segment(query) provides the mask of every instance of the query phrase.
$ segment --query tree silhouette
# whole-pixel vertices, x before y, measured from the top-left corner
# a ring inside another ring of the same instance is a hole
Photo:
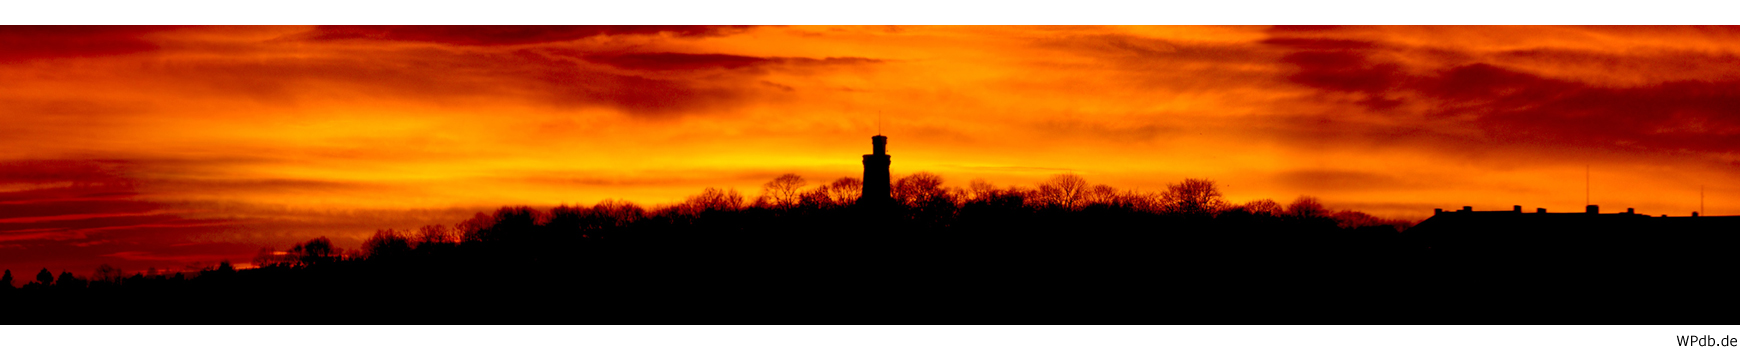
[[[1091,186],[1090,189],[1086,192],[1085,199],[1088,204],[1112,205],[1120,202],[1120,193],[1113,187],[1108,185],[1101,184]]]
[[[837,204],[829,194],[828,184],[821,184],[813,190],[800,193],[797,207],[812,209],[837,207]]]
[[[1170,213],[1197,216],[1207,216],[1212,215],[1226,206],[1221,194],[1213,181],[1204,179],[1186,179],[1181,183],[1169,185],[1167,191],[1161,194],[1161,203],[1164,211]]]
[[[741,209],[744,203],[744,198],[735,189],[727,190],[722,190],[712,187],[708,187],[700,194],[687,198],[684,204],[694,211],[735,211]]]
[[[1393,222],[1350,210],[1331,213],[1313,198],[1303,197],[1289,209],[1268,199],[1227,207],[1213,181],[1189,179],[1160,191],[1123,190],[1107,185],[1091,185],[1079,175],[1061,174],[1035,187],[999,187],[978,178],[965,188],[945,186],[942,176],[921,171],[890,182],[897,204],[869,208],[853,204],[864,184],[847,176],[798,194],[797,206],[743,207],[743,197],[734,190],[707,188],[677,204],[647,209],[626,201],[604,200],[594,205],[563,204],[554,208],[508,207],[478,213],[458,223],[423,225],[415,233],[380,228],[351,255],[324,238],[298,242],[287,250],[261,249],[254,268],[237,270],[228,261],[171,279],[144,272],[110,283],[122,273],[107,264],[88,277],[97,281],[77,292],[78,277],[64,273],[51,289],[32,282],[22,293],[102,300],[166,300],[185,295],[210,296],[214,302],[174,306],[200,317],[286,301],[364,311],[360,322],[417,322],[468,309],[489,308],[571,317],[549,322],[647,322],[659,314],[683,322],[732,322],[708,312],[684,312],[731,304],[764,305],[789,314],[776,300],[872,295],[888,298],[842,314],[913,306],[890,314],[938,315],[912,311],[935,307],[924,298],[887,293],[921,285],[947,295],[1011,295],[1046,308],[1083,303],[1112,308],[1148,303],[1177,307],[1207,295],[1248,295],[1259,286],[1231,280],[1272,281],[1309,287],[1294,300],[1310,300],[1343,294],[1382,299],[1372,293],[1344,293],[1399,279],[1444,277],[1446,266],[1467,266],[1441,257],[1423,239],[1405,236]],[[1170,284],[1201,287],[1172,290],[1129,288],[1158,273]],[[330,313],[287,313],[273,322],[325,322]],[[1019,317],[1024,311],[981,309],[969,314]],[[104,303],[101,308],[116,310],[136,303]],[[1210,261],[1211,269],[1175,268]],[[84,313],[163,315],[126,311]],[[539,322],[534,317],[491,320]],[[391,304],[370,296],[394,296]],[[1030,316],[1019,323],[1048,321]],[[1398,286],[1421,289],[1404,279]],[[1205,276],[1223,272],[1234,278]],[[687,291],[705,289],[700,298]]]
[[[936,197],[944,195],[946,190],[942,188],[943,178],[938,175],[927,172],[918,172],[900,178],[892,184],[891,195],[896,203],[901,203],[910,206],[921,206],[933,201]]]
[[[54,284],[57,288],[64,289],[78,289],[85,288],[85,284],[83,280],[79,279],[69,272],[63,271],[55,281]]]
[[[115,283],[120,282],[125,276],[121,270],[108,264],[103,264],[96,268],[91,277],[93,278],[93,282],[102,281],[100,282]]]
[[[292,252],[300,261],[303,265],[308,266],[334,261],[338,255],[337,252],[329,239],[325,237],[319,237],[292,247]]]
[[[645,216],[646,210],[640,206],[629,201],[605,199],[594,205],[591,211],[594,216],[601,222],[602,227],[621,227],[639,220]]]
[[[254,266],[258,267],[279,266],[290,262],[287,258],[287,252],[279,252],[270,247],[262,247],[251,261]]]
[[[199,276],[201,277],[210,276],[218,278],[224,278],[235,275],[238,272],[228,260],[222,260],[215,269],[208,272],[202,272]]]
[[[828,304],[858,318],[875,311],[953,322],[1017,321],[1044,322],[1052,320],[992,306],[949,315],[923,312],[939,305],[929,297],[886,293],[921,286],[944,296],[1009,295],[1044,308],[1084,304],[1109,309],[1146,307],[1188,310],[1195,300],[1303,307],[1250,298],[1268,282],[1302,286],[1287,298],[1315,305],[1322,299],[1335,307],[1384,305],[1435,316],[1466,304],[1402,304],[1381,290],[1457,290],[1459,284],[1483,289],[1485,276],[1518,277],[1490,267],[1524,266],[1530,261],[1624,250],[1559,239],[1562,251],[1515,244],[1518,235],[1506,235],[1500,242],[1540,256],[1487,260],[1489,254],[1463,254],[1456,250],[1495,246],[1483,240],[1457,246],[1357,211],[1331,211],[1309,196],[1284,207],[1272,200],[1252,201],[1236,207],[1225,206],[1213,181],[1190,179],[1161,191],[1122,190],[1106,185],[1089,185],[1077,175],[1055,176],[1039,190],[975,180],[965,189],[946,186],[936,174],[916,173],[896,181],[902,202],[882,209],[838,204],[857,179],[845,178],[799,193],[801,206],[786,211],[742,207],[741,195],[711,187],[679,204],[648,210],[627,201],[605,200],[590,206],[564,204],[555,208],[507,207],[459,222],[419,227],[412,251],[408,232],[383,228],[364,241],[355,260],[324,238],[301,242],[282,252],[264,248],[252,269],[237,270],[227,261],[193,274],[167,279],[150,272],[128,276],[120,284],[92,283],[81,292],[79,276],[38,274],[51,288],[32,282],[17,300],[30,300],[37,295],[67,296],[65,300],[167,300],[188,294],[214,298],[213,302],[174,306],[179,314],[213,317],[285,301],[364,311],[358,322],[413,323],[468,309],[529,310],[484,322],[731,322],[744,314],[689,311],[743,304],[792,315],[786,304],[817,305],[806,301],[875,295],[864,305]],[[136,303],[100,303],[98,311],[49,316],[50,323],[75,315],[165,315],[124,309]],[[269,322],[330,322],[329,312],[271,314]],[[1179,289],[1129,288],[1157,273]],[[1444,215],[1450,217],[1524,218],[1504,212]],[[103,282],[121,274],[107,265],[88,277]],[[1584,225],[1541,231],[1593,232]],[[1203,312],[1181,311],[1182,320],[1199,320]],[[1176,268],[1211,261],[1208,268]],[[1648,247],[1648,238],[1625,242]],[[391,304],[370,296],[394,296]],[[468,239],[449,244],[456,233]],[[1573,260],[1600,265],[1601,259]],[[535,315],[564,316],[553,321]],[[862,321],[836,318],[821,322]],[[898,323],[912,319],[875,319]]]
[[[846,206],[854,203],[862,194],[863,185],[862,180],[852,177],[841,177],[826,186],[826,194],[836,206]]]
[[[0,288],[9,289],[15,288],[13,285],[13,277],[9,269],[6,269],[3,276],[0,276]]]
[[[1089,188],[1088,182],[1081,176],[1074,174],[1057,174],[1039,186],[1039,195],[1045,204],[1069,210],[1077,209],[1078,204],[1083,200]]]
[[[968,192],[970,196],[969,200],[981,200],[989,197],[999,191],[997,187],[991,183],[983,179],[974,179],[969,182]]]
[[[1300,196],[1287,206],[1287,215],[1297,218],[1316,218],[1328,216],[1328,211],[1315,197],[1307,196]]]
[[[1250,213],[1260,215],[1266,215],[1276,217],[1285,216],[1286,210],[1283,206],[1271,199],[1261,199],[1248,202],[1242,205],[1243,209]]]
[[[498,209],[493,216],[495,224],[486,229],[490,233],[485,237],[490,240],[513,240],[521,238],[525,235],[534,234],[537,228],[538,212],[534,209],[524,206],[507,206]],[[599,209],[595,205],[594,212]]]
[[[544,225],[548,228],[561,232],[566,232],[587,229],[588,217],[592,216],[592,211],[590,207],[577,206],[571,206],[564,204],[550,210],[547,214],[547,219]]]
[[[54,279],[54,275],[48,270],[44,268],[37,274],[35,278],[37,282],[43,285],[49,285],[53,283]]]
[[[1352,229],[1370,227],[1391,227],[1398,231],[1405,230],[1412,225],[1408,221],[1383,219],[1363,212],[1348,210],[1341,210],[1327,216],[1336,222],[1339,227],[1346,229]]]
[[[474,214],[473,217],[458,223],[454,227],[460,236],[461,240],[467,242],[475,242],[484,241],[488,229],[496,224],[496,218],[481,212]]]
[[[402,256],[411,251],[410,240],[404,233],[391,229],[377,230],[375,234],[364,241],[362,247],[363,255],[369,258],[388,258]]]
[[[419,246],[431,244],[444,244],[453,243],[455,239],[447,226],[438,224],[432,225],[425,225],[419,228],[416,237],[416,241]]]
[[[799,194],[802,187],[806,185],[806,181],[799,175],[789,173],[780,176],[768,182],[763,185],[763,195],[768,199],[769,204],[781,208],[789,208],[795,206],[800,199]]]

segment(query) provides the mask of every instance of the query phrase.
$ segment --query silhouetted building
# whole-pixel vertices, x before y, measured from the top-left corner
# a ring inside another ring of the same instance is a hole
[[[884,205],[892,203],[891,192],[890,166],[891,162],[890,155],[886,154],[887,137],[880,135],[872,136],[874,154],[865,154],[862,161],[864,168],[862,191],[861,196],[858,201],[858,205]]]
[[[1435,210],[1435,215],[1408,230],[1409,235],[1421,239],[1434,249],[1442,252],[1495,253],[1517,256],[1561,256],[1569,254],[1593,258],[1597,256],[1617,257],[1641,251],[1664,251],[1683,244],[1722,246],[1740,243],[1740,235],[1733,235],[1740,227],[1740,216],[1706,216],[1656,217],[1636,213],[1632,207],[1623,212],[1601,213],[1598,205],[1588,205],[1583,212],[1549,213],[1539,208],[1526,214],[1519,205],[1503,211],[1475,211],[1469,206],[1456,211]]]

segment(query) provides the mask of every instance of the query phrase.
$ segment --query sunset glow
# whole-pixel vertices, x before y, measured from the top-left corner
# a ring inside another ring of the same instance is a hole
[[[1582,210],[1586,199],[1604,210],[1656,215],[1740,215],[1740,29],[1732,27],[1063,27],[249,27],[0,27],[0,187],[0,266],[22,277],[43,268],[85,274],[104,262],[128,271],[193,269],[227,259],[241,264],[260,251],[323,235],[349,249],[376,230],[452,223],[503,205],[555,206],[621,199],[651,206],[679,201],[708,187],[733,188],[753,196],[761,184],[783,173],[798,173],[814,184],[862,173],[859,155],[870,152],[870,135],[888,135],[894,177],[927,170],[959,188],[978,178],[1002,186],[1029,186],[1062,172],[1123,189],[1157,190],[1188,177],[1214,179],[1231,202],[1316,196],[1330,208],[1359,210],[1386,218],[1420,220],[1439,208]]]

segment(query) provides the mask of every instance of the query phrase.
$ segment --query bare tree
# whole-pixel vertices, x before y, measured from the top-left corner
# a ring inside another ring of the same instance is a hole
[[[1303,218],[1309,218],[1326,217],[1329,213],[1327,209],[1314,197],[1306,196],[1300,196],[1287,206],[1287,214],[1294,217]]]
[[[862,194],[862,182],[860,179],[851,177],[842,177],[827,185],[827,192],[828,196],[836,205],[841,206],[849,205],[855,202]]]
[[[809,191],[805,191],[799,194],[798,206],[805,208],[826,208],[835,206],[835,201],[830,197],[829,192],[828,185],[824,184],[813,190]]]
[[[1151,192],[1140,192],[1136,190],[1127,190],[1120,194],[1119,198],[1127,205],[1138,210],[1152,212],[1156,212],[1160,211],[1157,195]]]
[[[998,190],[993,184],[983,179],[974,179],[970,181],[968,189],[971,197],[970,200],[983,200],[988,198],[995,194]]]
[[[449,228],[443,225],[438,224],[434,225],[426,225],[419,228],[416,238],[416,242],[420,245],[425,244],[440,244],[453,243],[455,239]]]
[[[619,200],[605,199],[594,205],[591,211],[592,214],[597,216],[607,223],[610,227],[620,227],[639,220],[645,217],[646,210],[641,206],[625,200]]]
[[[771,204],[783,208],[789,208],[797,204],[800,197],[800,189],[808,183],[801,176],[789,173],[780,176],[763,185],[763,195],[767,197]]]
[[[461,240],[468,242],[482,241],[488,233],[487,231],[496,224],[496,218],[478,211],[473,217],[457,223],[454,227]]]
[[[363,255],[369,258],[378,258],[395,256],[407,253],[411,250],[409,238],[404,234],[396,230],[390,229],[379,230],[372,236],[363,242]]]
[[[1081,175],[1071,174],[1058,174],[1040,185],[1039,194],[1046,204],[1052,205],[1071,210],[1077,209],[1085,197],[1089,187],[1088,183]]]
[[[1094,185],[1086,192],[1085,199],[1088,204],[1117,205],[1121,205],[1122,203],[1119,192],[1114,188],[1108,185],[1101,184],[1099,185]]]
[[[689,197],[684,203],[698,211],[733,211],[741,209],[743,205],[744,199],[738,192],[733,189],[729,190],[721,190],[716,188],[708,187],[701,194]]]
[[[1205,179],[1186,179],[1181,183],[1169,185],[1167,191],[1162,194],[1161,201],[1165,212],[1178,214],[1195,215],[1211,215],[1223,208],[1227,205],[1213,181]]]
[[[93,281],[99,281],[113,283],[117,283],[126,276],[119,268],[116,268],[108,264],[101,264],[92,274]]]
[[[1344,228],[1358,228],[1372,226],[1383,226],[1388,225],[1387,221],[1362,212],[1349,210],[1342,210],[1329,215],[1330,218],[1334,219],[1339,227]]]
[[[314,265],[333,261],[339,255],[329,238],[322,236],[308,241],[302,244],[294,245],[290,251],[299,258],[304,265]]]
[[[1254,214],[1264,214],[1278,217],[1285,215],[1285,208],[1273,200],[1269,199],[1263,199],[1247,202],[1242,207],[1247,211]]]
[[[944,180],[941,176],[926,172],[917,172],[899,179],[894,182],[891,195],[897,203],[904,203],[908,205],[917,205],[928,202],[947,193],[941,186]]]
[[[944,194],[954,206],[964,205],[970,198],[970,192],[962,187],[946,187]]]
[[[263,247],[250,262],[256,267],[265,267],[290,263],[287,260],[287,252],[280,252],[270,247]]]

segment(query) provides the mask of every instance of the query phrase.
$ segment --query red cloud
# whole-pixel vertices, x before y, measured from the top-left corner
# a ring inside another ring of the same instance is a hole
[[[1287,78],[1292,82],[1327,92],[1357,94],[1361,105],[1381,116],[1396,119],[1395,107],[1410,103],[1436,118],[1458,117],[1473,121],[1467,125],[1485,132],[1486,141],[1507,144],[1542,144],[1614,150],[1724,152],[1740,151],[1740,80],[1729,78],[1666,81],[1642,86],[1608,86],[1556,78],[1480,62],[1443,67],[1417,67],[1405,70],[1402,64],[1373,58],[1382,55],[1414,54],[1379,42],[1321,39],[1276,38],[1264,43],[1296,51],[1286,54],[1282,61],[1299,69]],[[1530,51],[1534,55],[1570,55],[1582,57],[1594,54]],[[1711,54],[1713,59],[1733,59],[1723,54]],[[1516,59],[1516,53],[1499,56]]]
[[[628,70],[683,70],[732,69],[777,64],[816,65],[841,65],[879,63],[883,60],[857,57],[830,57],[821,59],[780,57],[760,57],[720,54],[696,54],[661,52],[605,55],[590,55],[582,57],[586,61]]]
[[[1375,43],[1345,40],[1293,39],[1266,39],[1265,44],[1280,46],[1299,51],[1284,55],[1281,62],[1297,66],[1299,70],[1289,77],[1290,81],[1315,88],[1332,91],[1362,93],[1361,104],[1374,109],[1384,110],[1399,106],[1401,101],[1386,97],[1388,92],[1406,79],[1399,64],[1369,61],[1367,51],[1378,47]]]
[[[624,69],[639,70],[687,70],[720,68],[731,69],[757,65],[771,61],[766,58],[733,55],[715,54],[652,53],[638,53],[634,54],[588,56],[584,59],[590,62],[602,64]]]
[[[155,50],[159,46],[140,38],[143,34],[175,28],[159,26],[0,26],[0,48],[0,62],[55,58],[108,56]]]
[[[307,39],[321,41],[358,39],[375,40],[427,42],[456,45],[513,45],[568,41],[602,35],[648,35],[667,34],[680,37],[702,37],[734,34],[746,30],[750,26],[646,26],[321,26],[308,35]]]

